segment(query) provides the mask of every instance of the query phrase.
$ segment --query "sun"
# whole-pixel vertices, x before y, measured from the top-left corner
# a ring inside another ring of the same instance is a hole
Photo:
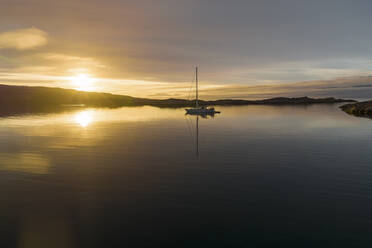
[[[96,80],[89,75],[87,74],[78,74],[70,79],[72,84],[76,87],[77,90],[88,91],[92,90],[93,89],[93,85]]]

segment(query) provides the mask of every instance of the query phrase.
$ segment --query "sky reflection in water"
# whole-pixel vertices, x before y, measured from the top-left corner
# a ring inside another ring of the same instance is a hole
[[[157,247],[166,245],[182,247],[209,246],[240,247],[250,243],[257,246],[279,244],[293,247],[320,246],[326,244],[366,244],[371,241],[368,231],[372,223],[372,216],[366,207],[372,203],[369,196],[372,189],[371,120],[349,116],[337,109],[337,105],[313,105],[309,106],[265,106],[219,107],[221,114],[209,119],[199,118],[199,158],[196,157],[196,117],[184,115],[184,109],[162,109],[150,107],[139,107],[115,109],[85,109],[57,114],[34,115],[0,118],[0,197],[7,200],[0,205],[0,226],[5,230],[0,236],[1,247],[31,247],[102,247],[106,246]]]

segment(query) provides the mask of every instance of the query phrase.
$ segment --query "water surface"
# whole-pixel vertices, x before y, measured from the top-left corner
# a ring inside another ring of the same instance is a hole
[[[337,105],[311,105],[307,106],[265,106],[219,107],[222,113],[212,118],[185,116],[183,109],[162,109],[151,107],[135,107],[116,109],[85,109],[55,114],[15,116],[0,118],[0,243],[1,247],[252,247],[368,247],[372,242],[372,213],[370,209],[372,202],[372,120],[350,116],[340,111]]]

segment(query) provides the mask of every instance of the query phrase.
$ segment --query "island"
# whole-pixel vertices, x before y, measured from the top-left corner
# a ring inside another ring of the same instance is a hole
[[[365,102],[360,102],[349,104],[344,105],[340,107],[343,111],[349,114],[360,117],[365,117],[372,118],[372,101],[363,101]]]
[[[51,112],[79,107],[91,107],[114,108],[126,106],[142,106],[146,105],[151,106],[173,108],[195,106],[195,100],[177,99],[156,99],[138,98],[129,96],[106,93],[89,92],[58,88],[21,86],[0,85],[0,115],[29,113],[42,112]],[[355,102],[354,100],[350,100],[331,98],[318,98],[300,97],[296,98],[278,97],[274,98],[261,100],[243,100],[233,99],[213,100],[209,101],[203,100],[199,100],[199,105],[203,106],[253,105],[288,105],[325,104],[351,102]]]

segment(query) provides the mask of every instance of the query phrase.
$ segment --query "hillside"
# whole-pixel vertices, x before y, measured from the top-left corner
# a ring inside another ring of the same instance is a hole
[[[78,105],[88,107],[105,107],[112,108],[126,106],[140,106],[147,105],[161,107],[186,107],[195,105],[195,100],[172,99],[159,100],[155,99],[137,98],[129,96],[117,95],[106,93],[86,92],[74,90],[57,88],[38,87],[16,86],[0,85],[0,111],[2,114],[11,113],[48,112],[59,110]],[[323,98],[317,99],[305,97],[295,98],[288,98],[281,97],[272,99],[258,100],[235,100],[229,99],[210,101],[199,100],[199,105],[242,105],[261,104],[280,105],[303,104],[328,103],[353,102],[349,100],[330,98]]]

